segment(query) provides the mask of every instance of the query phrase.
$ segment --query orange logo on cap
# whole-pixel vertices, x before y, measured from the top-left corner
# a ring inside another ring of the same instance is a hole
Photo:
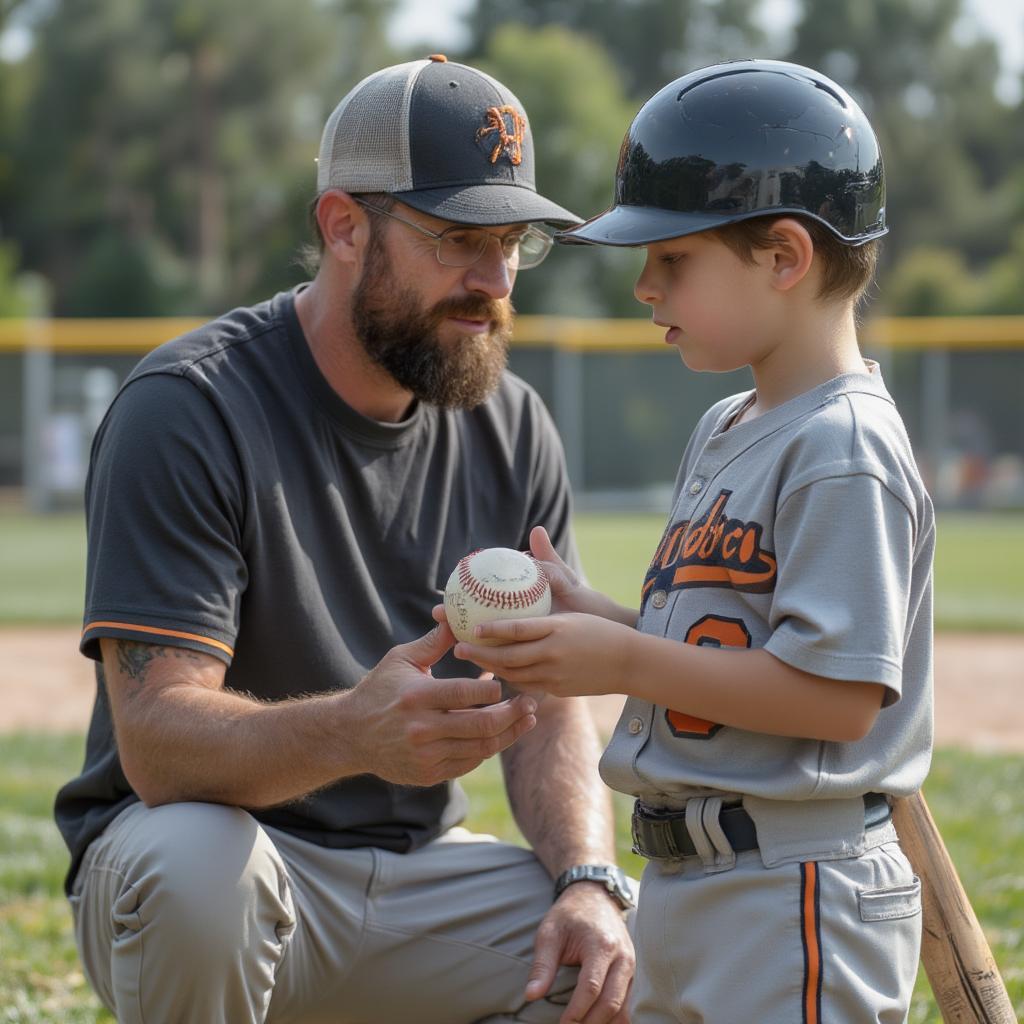
[[[476,132],[476,138],[479,139],[496,132],[499,137],[490,154],[490,163],[494,165],[504,151],[512,164],[518,166],[522,160],[522,147],[526,126],[526,118],[510,105],[504,105],[500,107],[489,107],[486,112],[486,124]]]

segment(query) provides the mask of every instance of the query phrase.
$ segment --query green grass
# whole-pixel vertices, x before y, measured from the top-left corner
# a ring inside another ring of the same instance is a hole
[[[114,1019],[101,1008],[81,973],[73,940],[70,916],[61,888],[67,855],[50,816],[55,789],[80,767],[85,742],[80,736],[0,735],[0,1024],[47,1022],[102,1022],[108,1024]],[[990,943],[1019,1016],[1024,1014],[1024,797],[1024,757],[980,755],[939,750],[924,791]],[[465,780],[473,809],[467,826],[515,842],[522,841],[507,811],[498,763],[492,759]],[[617,835],[620,863],[637,878],[643,863],[628,850],[628,801],[616,799]],[[939,1024],[941,1019],[921,970],[910,1017],[911,1024]]]
[[[0,510],[0,598],[0,624],[24,624],[81,623],[85,573],[85,538],[84,517],[80,514],[70,513],[36,516]]]
[[[640,592],[645,574],[661,536],[666,520],[664,515],[641,514],[581,513],[576,516],[574,521],[583,564],[591,586],[630,607],[639,607]]]
[[[1024,515],[979,515],[967,513],[943,513],[938,517],[935,568],[935,628],[1024,631]]]
[[[38,1022],[113,1022],[90,990],[81,968],[73,940],[70,912],[61,890],[67,865],[67,851],[52,820],[52,803],[57,788],[77,771],[82,761],[85,740],[79,736],[0,735],[0,956],[0,1023],[34,1024]]]
[[[1024,631],[1024,513],[997,515],[943,513],[939,518],[935,567],[936,625],[938,629]],[[82,516],[74,514],[34,517],[5,510],[0,516],[0,625],[27,623],[80,623],[84,582],[84,528]],[[587,513],[575,517],[581,551],[591,584],[625,604],[638,605],[640,584],[664,525],[663,515]]]

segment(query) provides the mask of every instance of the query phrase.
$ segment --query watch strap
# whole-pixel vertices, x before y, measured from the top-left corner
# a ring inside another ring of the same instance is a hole
[[[614,865],[602,864],[580,864],[572,867],[561,874],[555,882],[554,894],[556,899],[568,886],[581,881],[595,882],[603,886],[622,909],[631,909],[635,907],[635,901],[629,881],[622,869]]]

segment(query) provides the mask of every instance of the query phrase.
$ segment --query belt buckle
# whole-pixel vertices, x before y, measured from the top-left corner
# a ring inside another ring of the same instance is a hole
[[[661,860],[675,860],[683,858],[687,853],[679,848],[672,826],[673,822],[685,817],[685,812],[660,811],[645,806],[637,799],[631,821],[631,831],[633,842],[633,852],[648,859]]]
[[[634,805],[633,813],[631,817],[631,835],[633,843],[632,851],[637,854],[649,859],[652,855],[653,838],[643,826],[653,821],[653,817],[638,799]]]
[[[632,852],[637,855],[641,856],[645,856],[638,828],[638,823],[639,813],[637,809],[640,806],[637,804],[631,817],[631,826]]]

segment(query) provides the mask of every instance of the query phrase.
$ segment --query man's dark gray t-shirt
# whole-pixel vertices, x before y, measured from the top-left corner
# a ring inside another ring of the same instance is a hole
[[[227,664],[225,687],[268,701],[353,687],[391,647],[427,633],[448,576],[462,554],[486,545],[526,548],[531,526],[545,524],[562,556],[577,563],[563,453],[550,417],[535,392],[509,373],[486,403],[471,411],[444,410],[420,403],[397,425],[368,420],[345,403],[321,375],[295,313],[293,293],[283,293],[257,307],[241,309],[157,349],[142,361],[120,390],[95,438],[86,495],[89,548],[82,652],[97,660],[101,636],[182,647],[219,657]],[[402,787],[365,774],[341,781],[292,804],[253,812],[259,821],[329,847],[375,846],[400,852],[416,848],[462,819],[466,800],[456,783],[426,788]],[[71,881],[86,847],[124,807],[137,799],[121,770],[101,672],[82,773],[57,794],[56,819],[72,854]],[[448,655],[433,670],[436,676],[472,675],[478,670]]]

